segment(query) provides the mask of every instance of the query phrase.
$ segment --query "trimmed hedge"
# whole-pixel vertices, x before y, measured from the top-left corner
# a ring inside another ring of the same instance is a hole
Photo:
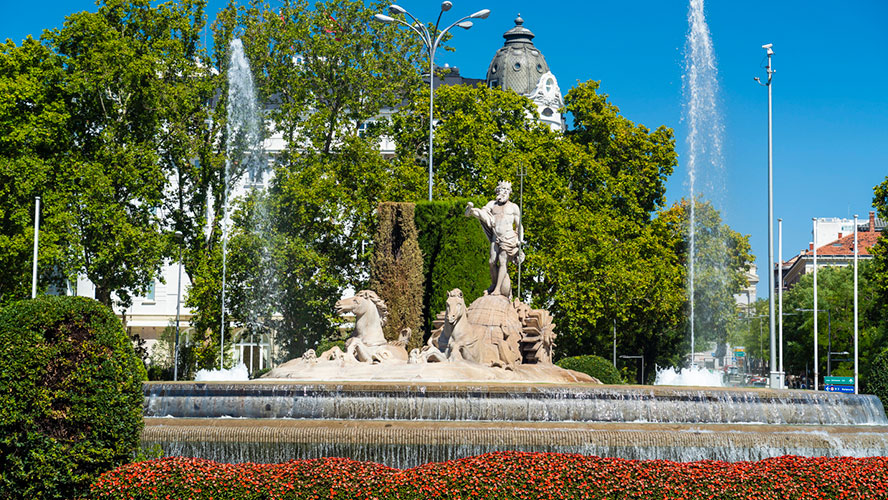
[[[417,240],[417,231],[414,221],[414,203],[403,203],[385,202],[378,205],[379,224],[375,240],[375,246],[370,266],[370,286],[385,302],[389,312],[387,321],[383,328],[385,336],[389,341],[398,339],[403,328],[410,328],[412,334],[407,346],[408,350],[422,345],[422,334],[420,330],[422,323],[422,256]]]
[[[884,406],[888,409],[888,349],[884,349],[876,358],[871,365],[869,374],[866,379],[866,386],[868,394],[873,394],[879,397]]]
[[[548,453],[499,452],[402,470],[339,458],[329,458],[273,464],[222,464],[202,459],[172,458],[131,464],[103,475],[92,488],[92,498],[115,500],[146,499],[239,500],[330,499],[608,499],[790,499],[885,498],[888,491],[888,458],[811,458],[787,456],[759,461],[730,463],[714,461],[683,463],[664,461],[643,461]]]
[[[142,382],[146,377],[145,369],[118,319],[108,308],[93,300],[81,297],[47,297],[13,303],[0,312],[0,393],[3,399],[0,408],[0,498],[76,498],[85,493],[98,475],[128,461],[138,448],[142,426]]]
[[[432,324],[437,314],[444,310],[448,291],[456,288],[461,289],[467,305],[479,297],[490,285],[489,264],[490,245],[480,225],[476,219],[463,216],[466,205],[470,200],[477,206],[483,206],[487,202],[478,197],[443,201],[423,201],[416,204],[415,219],[423,261],[424,290],[423,294],[422,315],[425,321],[425,339],[430,335]]]
[[[593,355],[584,355],[582,356],[570,357],[562,359],[555,364],[559,367],[576,371],[587,374],[598,379],[604,384],[623,384],[619,372],[611,362],[599,356]]]

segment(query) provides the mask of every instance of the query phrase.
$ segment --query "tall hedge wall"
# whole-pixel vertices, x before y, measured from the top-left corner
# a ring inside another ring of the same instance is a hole
[[[378,218],[379,222],[371,265],[370,287],[385,301],[389,312],[388,322],[384,325],[384,334],[388,340],[396,340],[403,328],[411,328],[412,336],[408,342],[408,350],[422,345],[421,316],[423,276],[422,271],[422,256],[417,240],[417,231],[414,221],[414,203],[403,203],[383,202],[378,207]]]
[[[415,221],[419,236],[419,245],[422,251],[423,261],[424,291],[422,305],[422,316],[425,322],[425,339],[430,334],[432,322],[437,314],[444,310],[447,292],[455,288],[462,289],[467,304],[479,297],[490,286],[489,265],[489,243],[478,221],[464,216],[466,204],[471,201],[477,206],[483,206],[487,200],[471,198],[442,201],[429,201],[417,202],[415,210]]]
[[[0,498],[65,499],[81,497],[99,474],[127,462],[139,445],[142,426],[142,382],[146,377],[145,370],[119,320],[108,308],[93,300],[81,297],[42,297],[12,304],[0,311],[0,422]]]

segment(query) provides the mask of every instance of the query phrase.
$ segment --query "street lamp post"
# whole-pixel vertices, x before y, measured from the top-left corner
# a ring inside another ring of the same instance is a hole
[[[858,241],[858,216],[856,213],[854,216],[854,393],[858,394],[858,380],[859,376],[858,371],[858,284],[858,258],[859,254]],[[869,231],[874,231],[875,228],[871,227]]]
[[[817,392],[819,381],[819,365],[818,316],[817,312],[818,306],[817,253],[817,219],[813,217],[813,238],[814,242],[813,249],[813,309],[814,313],[813,317],[814,335],[814,374],[813,389]]]
[[[768,239],[769,285],[770,289],[769,298],[769,321],[770,343],[770,388],[778,388],[777,355],[775,329],[775,317],[773,265],[774,261],[773,196],[772,127],[772,91],[771,86],[772,76],[775,72],[772,68],[771,57],[774,53],[771,42],[762,46],[766,51],[768,62],[766,69],[768,77],[767,82],[763,84],[756,76],[755,80],[768,88]]]
[[[433,123],[434,101],[434,80],[435,54],[438,46],[444,35],[452,28],[456,26],[466,29],[472,28],[473,23],[469,19],[486,19],[490,13],[490,9],[483,9],[460,19],[439,31],[438,29],[442,14],[452,8],[452,2],[446,0],[441,3],[441,10],[432,31],[401,6],[394,4],[390,5],[389,10],[390,14],[401,14],[412,19],[412,24],[396,18],[382,14],[376,14],[373,19],[385,23],[396,23],[405,26],[418,35],[425,46],[429,57],[430,95],[429,118],[429,161],[428,200],[432,201],[433,171],[433,145],[434,127]]]
[[[623,359],[640,359],[641,361],[641,382],[643,386],[645,380],[644,375],[644,359],[643,355],[621,355],[620,358]]]
[[[174,234],[179,247],[178,258],[178,270],[176,316],[176,327],[174,347],[174,381],[178,380],[179,341],[180,335],[180,318],[181,296],[182,266],[182,253],[183,233],[177,230]]]
[[[783,272],[782,249],[782,217],[778,221],[778,308],[779,314],[778,318],[779,322],[778,327],[778,350],[779,366],[778,370],[779,374],[779,388],[785,388],[785,378],[783,348],[784,344],[783,335]]]

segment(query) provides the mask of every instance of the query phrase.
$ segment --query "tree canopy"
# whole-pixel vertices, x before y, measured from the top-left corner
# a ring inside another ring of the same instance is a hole
[[[209,367],[217,357],[220,331],[271,317],[286,358],[337,334],[333,304],[345,290],[367,286],[379,202],[413,202],[426,197],[429,92],[420,79],[423,49],[416,38],[394,26],[368,22],[385,2],[284,0],[280,5],[257,0],[242,8],[232,2],[216,16],[212,53],[200,44],[206,21],[204,0],[153,4],[145,0],[101,1],[97,12],[71,14],[63,27],[17,46],[7,42],[0,54],[0,177],[5,181],[0,188],[0,263],[14,271],[0,279],[0,303],[26,296],[33,196],[43,194],[46,209],[41,241],[41,283],[82,275],[95,284],[98,300],[126,305],[152,284],[165,260],[181,255],[192,285],[188,292],[198,364]],[[562,134],[538,122],[534,103],[513,92],[479,86],[442,86],[436,90],[434,199],[490,198],[499,180],[513,182],[513,200],[523,205],[527,260],[521,268],[521,299],[549,309],[557,319],[560,355],[610,354],[615,327],[619,352],[644,355],[648,364],[680,364],[686,346],[687,201],[668,207],[665,182],[677,165],[673,130],[663,126],[653,129],[631,122],[600,90],[599,81],[579,83],[566,94],[564,112],[573,116],[573,128]],[[226,324],[222,326],[222,222],[227,165],[234,141],[227,127],[229,41],[241,37],[264,109],[265,139],[274,135],[281,146],[266,159],[273,174],[266,191],[251,191],[231,201]],[[751,258],[747,238],[730,230],[711,206],[701,202],[697,222],[703,232],[726,238],[726,247],[701,247],[706,259],[719,261],[729,274],[710,296],[699,296],[717,312],[705,326],[713,340],[722,340],[734,314],[731,294],[743,283],[742,271]],[[382,140],[396,143],[395,155],[380,155]]]

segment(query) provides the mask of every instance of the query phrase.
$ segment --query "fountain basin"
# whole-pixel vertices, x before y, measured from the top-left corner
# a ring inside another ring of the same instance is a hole
[[[550,422],[618,422],[810,425],[888,425],[883,406],[876,396],[788,390],[641,386],[608,386],[595,384],[435,383],[384,383],[362,382],[347,383],[252,381],[207,383],[181,382],[145,383],[144,388],[145,417],[212,418],[220,417],[364,420]]]
[[[451,422],[384,420],[198,419],[147,418],[142,438],[143,447],[160,445],[168,455],[194,456],[228,463],[245,462],[273,463],[289,460],[337,456],[376,462],[399,468],[505,450],[569,453],[631,459],[661,459],[677,461],[714,460],[732,461],[757,460],[790,454],[804,456],[883,456],[888,454],[888,427],[833,426],[826,429],[806,426],[697,424],[523,422],[506,425],[495,422]]]

